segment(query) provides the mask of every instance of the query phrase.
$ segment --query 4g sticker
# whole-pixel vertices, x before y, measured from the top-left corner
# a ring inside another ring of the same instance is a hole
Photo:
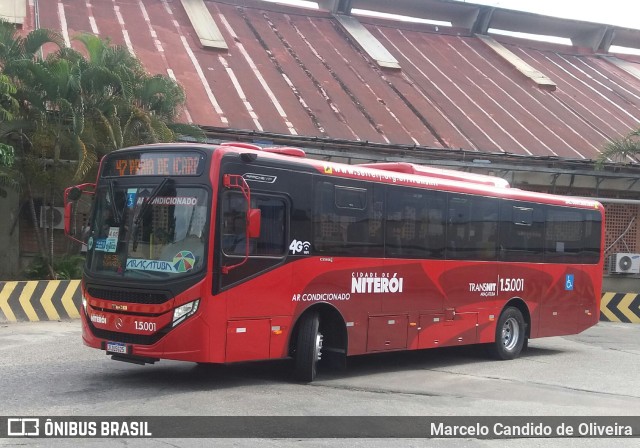
[[[290,252],[294,255],[299,254],[307,255],[310,254],[310,246],[311,246],[310,242],[306,241],[301,241],[294,239],[291,243],[289,247]]]

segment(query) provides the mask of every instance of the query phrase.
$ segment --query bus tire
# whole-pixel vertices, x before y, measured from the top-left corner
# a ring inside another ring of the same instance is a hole
[[[525,344],[526,336],[526,327],[523,315],[520,310],[514,307],[507,307],[501,314],[496,327],[495,342],[489,346],[489,353],[493,358],[501,360],[510,360],[519,356]]]
[[[318,365],[321,355],[323,339],[323,335],[319,332],[320,320],[317,311],[304,315],[300,324],[297,340],[295,360],[295,368],[294,375],[297,380],[303,382],[311,382],[316,378]]]

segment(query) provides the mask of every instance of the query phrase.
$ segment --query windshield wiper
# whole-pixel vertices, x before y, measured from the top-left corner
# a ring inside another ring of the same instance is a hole
[[[109,195],[111,211],[113,216],[114,223],[119,226],[121,221],[121,216],[118,210],[115,202],[114,183],[115,183],[113,179],[110,179],[108,184],[109,190]]]
[[[172,180],[166,177],[154,188],[147,200],[143,202],[138,211],[138,212],[133,221],[132,231],[133,233],[133,240],[132,247],[133,251],[137,251],[138,237],[137,232],[139,224],[144,217],[148,210],[151,204],[163,190],[166,185]]]

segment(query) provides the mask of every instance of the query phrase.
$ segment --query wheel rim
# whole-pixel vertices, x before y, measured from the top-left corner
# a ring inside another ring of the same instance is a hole
[[[506,320],[503,325],[502,332],[502,342],[505,350],[510,351],[514,350],[518,343],[520,338],[520,326],[518,322],[515,318],[511,317]]]
[[[320,362],[322,354],[323,336],[320,332],[316,335],[315,348],[315,360]]]

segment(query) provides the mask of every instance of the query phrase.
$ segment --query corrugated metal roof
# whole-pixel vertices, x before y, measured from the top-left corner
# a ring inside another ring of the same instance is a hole
[[[504,47],[557,84],[555,91],[540,88],[479,39],[455,29],[360,18],[361,22],[399,62],[401,70],[383,70],[368,58],[330,13],[246,0],[205,2],[229,48],[228,52],[203,48],[180,1],[164,0],[39,1],[40,27],[59,29],[71,36],[81,31],[93,32],[128,47],[151,72],[171,75],[186,89],[187,101],[183,119],[202,125],[289,134],[430,147],[591,160],[609,139],[621,137],[640,124],[640,80],[602,57],[574,48],[494,36]],[[637,58],[628,61],[640,69]]]

